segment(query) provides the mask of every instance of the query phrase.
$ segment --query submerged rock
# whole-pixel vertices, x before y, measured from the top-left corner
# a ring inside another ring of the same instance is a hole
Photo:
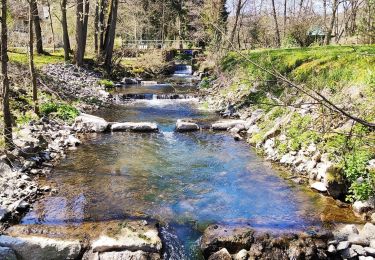
[[[16,254],[20,259],[35,260],[64,259],[76,259],[79,255],[81,251],[81,246],[79,241],[73,240],[61,240],[49,238],[39,237],[34,236],[16,237],[7,236],[3,235],[4,236],[0,236],[0,246],[5,247],[11,248]]]
[[[107,121],[102,118],[87,114],[81,114],[81,115],[77,117],[73,126],[74,130],[75,130],[79,132],[103,132],[107,130],[109,125]]]
[[[162,247],[162,243],[160,238],[158,235],[158,231],[155,225],[149,224],[145,224],[141,221],[134,221],[132,222],[125,222],[118,231],[113,234],[103,233],[98,239],[93,242],[91,246],[94,252],[103,252],[125,250],[135,251],[140,250],[145,252],[154,253],[159,253]]]
[[[144,122],[127,122],[123,123],[116,123],[111,126],[111,130],[114,131],[123,131],[142,132],[154,132],[158,131],[158,127],[156,123]]]
[[[195,131],[199,130],[199,127],[197,123],[191,122],[187,120],[178,119],[176,125],[176,131],[181,132]]]

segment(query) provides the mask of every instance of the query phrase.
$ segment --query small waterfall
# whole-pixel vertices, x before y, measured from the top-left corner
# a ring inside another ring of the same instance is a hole
[[[175,66],[175,70],[174,74],[175,76],[179,76],[192,75],[193,72],[192,67],[191,65],[180,64]]]

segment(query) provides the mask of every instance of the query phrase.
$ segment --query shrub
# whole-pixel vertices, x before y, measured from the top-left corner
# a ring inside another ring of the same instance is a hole
[[[50,103],[45,103],[41,105],[40,110],[42,115],[47,116],[53,113],[56,117],[61,119],[70,123],[79,115],[79,111],[74,107],[70,105],[61,103],[48,102]]]
[[[98,81],[98,84],[107,88],[111,88],[114,87],[114,82],[110,80],[104,79],[102,79]]]

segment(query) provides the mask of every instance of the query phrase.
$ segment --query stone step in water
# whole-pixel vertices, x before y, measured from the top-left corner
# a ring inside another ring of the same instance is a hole
[[[134,100],[138,99],[143,100],[165,100],[169,99],[173,100],[182,99],[192,99],[197,97],[196,95],[188,94],[175,94],[171,93],[173,94],[123,94],[122,97],[123,100]]]

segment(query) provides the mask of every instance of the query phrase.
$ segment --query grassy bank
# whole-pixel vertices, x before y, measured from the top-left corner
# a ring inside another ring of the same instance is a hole
[[[220,61],[220,73],[207,81],[214,83],[215,95],[218,99],[225,100],[224,104],[232,104],[241,112],[250,110],[261,109],[266,113],[257,124],[259,130],[249,136],[249,142],[260,147],[269,138],[268,133],[278,125],[275,141],[275,147],[279,160],[283,155],[293,152],[303,151],[313,144],[322,154],[326,154],[338,170],[331,177],[336,181],[347,184],[348,188],[347,200],[365,200],[374,194],[375,188],[375,172],[368,168],[368,162],[375,157],[375,134],[373,130],[350,120],[344,116],[326,108],[300,91],[290,87],[273,76],[260,69],[239,54],[232,51]],[[299,49],[255,50],[241,52],[250,60],[269,70],[278,72],[299,85],[304,89],[317,91],[321,93],[336,105],[355,116],[362,118],[370,122],[375,122],[375,46],[330,46]],[[203,84],[203,87],[209,87],[213,84]]]

